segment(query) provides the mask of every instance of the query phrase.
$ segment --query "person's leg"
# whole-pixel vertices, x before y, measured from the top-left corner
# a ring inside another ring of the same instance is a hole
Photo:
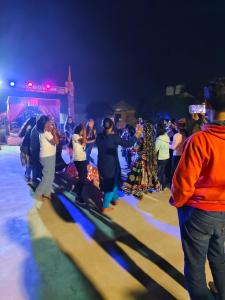
[[[206,283],[205,268],[206,256],[208,251],[209,241],[213,232],[213,227],[208,220],[207,217],[203,218],[202,216],[204,213],[197,209],[189,207],[183,207],[178,209],[178,213],[181,236],[182,245],[184,254],[184,272],[187,290],[188,290],[191,300],[213,300],[214,298],[208,288]]]
[[[90,150],[89,158],[89,162],[92,162],[93,164],[94,160],[91,156],[91,153],[94,146],[94,143],[92,143],[91,145],[90,143],[90,147],[89,152]]]
[[[113,201],[114,201],[118,200],[119,196],[118,191],[118,186],[117,183],[114,187],[113,192]]]
[[[83,188],[87,182],[87,162],[85,161],[76,161],[74,162],[76,167],[76,168],[78,172],[79,179],[78,186],[78,196],[81,197],[82,195]]]
[[[28,181],[30,181],[32,168],[31,167],[30,163],[28,162],[27,161],[25,172],[25,176]]]
[[[216,224],[217,229],[216,229],[215,233],[210,240],[209,244],[208,257],[210,267],[213,277],[216,288],[218,291],[220,300],[225,300],[225,255],[224,251],[225,235],[225,212],[221,213],[214,213],[214,215],[218,214],[218,221],[217,226]],[[219,222],[219,219],[222,217],[224,220],[224,222]]]
[[[163,160],[162,163],[161,177],[162,183],[162,188],[165,189],[166,185],[166,168],[168,161],[169,160]]]
[[[38,182],[39,174],[39,161],[34,160],[33,159],[31,163],[32,173],[32,182],[35,187],[38,185],[39,181]]]
[[[128,167],[130,170],[131,165],[132,157],[130,149],[127,149],[127,161]]]
[[[181,157],[179,156],[173,156],[172,158],[172,162],[171,175],[171,179],[173,179],[173,176],[177,167]]]
[[[54,180],[55,174],[55,156],[51,156],[53,157],[49,157],[41,158],[40,161],[43,168],[42,171],[42,175],[43,175],[40,183],[37,188],[35,192],[35,195],[39,196],[44,195],[50,195],[52,190],[52,184]]]
[[[163,174],[162,176],[163,170],[163,160],[158,160],[158,177],[161,187],[163,184]]]
[[[109,192],[105,192],[104,194],[103,201],[103,209],[109,208],[110,204],[113,199],[114,193],[113,191]]]
[[[86,160],[88,164],[90,161],[91,148],[91,144],[87,144],[86,147]]]

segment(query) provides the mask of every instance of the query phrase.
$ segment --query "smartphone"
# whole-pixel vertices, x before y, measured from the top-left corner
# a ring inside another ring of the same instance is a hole
[[[206,108],[204,104],[200,105],[190,105],[189,108],[189,113],[192,114],[205,114],[206,112]]]

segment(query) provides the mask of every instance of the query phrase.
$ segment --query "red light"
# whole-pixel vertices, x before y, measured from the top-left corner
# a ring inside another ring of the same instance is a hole
[[[28,82],[28,84],[27,84],[29,88],[32,88],[33,87],[33,83],[32,82]]]

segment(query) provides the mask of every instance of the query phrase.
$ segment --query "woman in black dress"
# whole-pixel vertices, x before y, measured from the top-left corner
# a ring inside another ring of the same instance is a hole
[[[120,167],[117,149],[119,145],[123,147],[129,147],[133,146],[136,141],[140,136],[142,132],[142,128],[140,127],[138,128],[134,137],[129,140],[124,140],[113,131],[114,125],[113,121],[109,118],[105,118],[103,121],[103,132],[98,135],[96,142],[98,150],[98,168],[100,179],[100,189],[104,192],[103,205],[103,212],[107,212],[113,209],[109,207],[111,202],[117,203],[119,197],[118,193],[118,189],[120,176]]]

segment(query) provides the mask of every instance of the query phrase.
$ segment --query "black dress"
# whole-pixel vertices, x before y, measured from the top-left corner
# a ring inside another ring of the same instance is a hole
[[[134,137],[129,140],[124,140],[119,136],[115,134],[107,134],[102,133],[97,136],[96,142],[98,150],[98,168],[100,180],[100,188],[105,192],[110,192],[114,189],[115,182],[119,180],[120,172],[120,167],[118,155],[118,151],[117,150],[119,145],[123,147],[129,147],[133,146],[137,139]]]

